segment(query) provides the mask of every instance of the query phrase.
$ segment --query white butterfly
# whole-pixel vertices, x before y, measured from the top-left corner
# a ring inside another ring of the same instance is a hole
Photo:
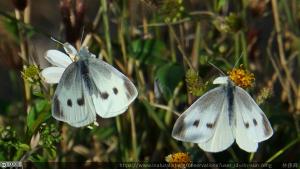
[[[63,53],[57,50],[48,50],[46,53],[46,59],[58,67],[48,67],[40,73],[47,83],[55,83],[59,82],[53,97],[52,111],[52,115],[55,119],[69,123],[71,126],[78,127],[88,125],[96,120],[96,114],[104,118],[114,117],[126,111],[130,105],[137,96],[138,92],[133,83],[124,75],[112,66],[101,60],[96,58],[95,55],[91,54],[86,47],[82,47],[78,53],[75,48],[68,43],[64,43],[63,45],[66,52],[70,57]]]
[[[273,132],[271,125],[263,112],[247,92],[240,87],[236,85],[226,76],[216,78],[213,82],[213,84],[220,84],[222,85],[207,92],[191,105],[185,112],[180,115],[175,124],[171,135],[176,139],[181,141],[197,143],[200,148],[208,152],[218,152],[223,151],[233,144],[235,139],[240,148],[248,152],[255,152],[258,147],[258,143],[268,139],[272,136]]]

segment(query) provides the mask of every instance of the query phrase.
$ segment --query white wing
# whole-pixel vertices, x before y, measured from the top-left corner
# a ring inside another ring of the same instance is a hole
[[[238,105],[234,107],[235,113],[235,124],[233,125],[236,141],[239,147],[244,150],[248,152],[256,152],[257,148],[258,148],[258,144],[259,143],[255,142],[248,137],[247,132],[248,129],[245,127],[243,117],[241,111],[239,110],[239,106],[236,98],[234,104],[234,105]]]
[[[45,60],[46,58],[48,62],[49,61],[52,65],[55,65],[62,68],[65,68],[72,63],[72,60],[65,54],[57,50],[47,50],[46,54],[45,55]]]
[[[234,114],[237,116],[236,121],[236,126],[235,130],[237,143],[241,148],[251,152],[256,151],[257,146],[255,143],[263,141],[271,137],[273,133],[272,128],[267,118],[263,112],[251,97],[248,93],[241,88],[236,86],[234,93],[234,108],[233,106]]]
[[[220,118],[220,116],[228,116],[227,103],[226,98],[226,94],[224,86],[220,86],[209,91],[201,97],[195,102],[183,113],[180,116],[175,123],[172,133],[172,136],[176,139],[181,141],[197,143],[202,143],[207,141],[212,138],[216,134],[216,130],[219,126],[220,120],[225,120]],[[226,122],[229,123],[229,120]]]
[[[138,92],[133,83],[124,75],[116,69],[102,60],[90,57],[88,60],[88,63],[90,76],[94,83],[99,93],[93,94],[92,98],[95,108],[97,114],[103,118],[107,118],[116,116],[126,111],[128,107],[133,101],[137,96]]]
[[[96,115],[91,96],[87,87],[83,80],[83,76],[80,69],[79,62],[75,62],[68,66],[64,72],[56,89],[53,99],[52,110],[52,116],[58,120],[66,122],[75,127],[79,127],[87,125],[95,121],[96,119]]]
[[[219,152],[223,151],[233,144],[234,140],[234,136],[232,131],[232,127],[230,125],[229,120],[228,105],[228,101],[226,98],[225,100],[219,114],[215,123],[215,128],[213,134],[211,138],[205,142],[200,142],[199,141],[198,146],[205,151],[210,152]]]

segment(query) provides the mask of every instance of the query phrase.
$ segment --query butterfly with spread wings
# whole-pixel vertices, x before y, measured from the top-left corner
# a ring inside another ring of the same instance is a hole
[[[181,141],[197,143],[200,148],[208,152],[218,152],[223,151],[233,144],[235,139],[240,148],[248,152],[255,152],[258,147],[258,143],[268,139],[272,136],[273,132],[272,128],[267,118],[263,112],[247,92],[240,87],[235,85],[227,76],[216,78],[213,83],[222,85],[209,91],[202,96],[197,100],[183,113],[180,116],[175,123],[172,133],[172,136],[176,139]]]
[[[75,127],[81,127],[90,124],[96,120],[96,114],[104,118],[108,118],[116,116],[126,111],[130,105],[137,96],[138,93],[136,88],[132,82],[124,75],[112,66],[100,59],[97,59],[93,54],[89,52],[87,48],[83,47],[77,52],[75,48],[68,43],[64,43],[63,45],[66,52],[70,57],[63,53],[57,50],[48,50],[46,53],[46,59],[51,63],[59,67],[50,67],[43,70],[41,74],[49,83],[59,81],[53,97],[52,111],[52,115],[55,119],[66,122]],[[59,64],[55,59],[60,60]]]

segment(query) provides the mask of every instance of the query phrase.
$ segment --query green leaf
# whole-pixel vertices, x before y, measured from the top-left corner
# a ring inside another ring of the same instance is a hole
[[[19,40],[19,34],[18,23],[16,21],[6,18],[4,18],[0,20],[1,21],[4,28],[4,29],[10,33],[16,42],[19,42],[20,38]]]
[[[143,63],[148,64],[152,64],[154,65],[161,64],[166,61],[160,56],[164,55],[165,52],[166,54],[166,49],[165,45],[162,41],[158,40],[150,39],[145,40],[141,39],[137,39],[139,40],[134,40],[131,44],[131,46],[129,50],[133,54],[131,54],[134,58],[139,60]]]
[[[91,132],[94,134],[95,134],[98,140],[103,140],[107,139],[113,135],[115,132],[116,134],[116,129],[113,127],[102,127],[100,128],[96,128]]]
[[[29,159],[29,160],[33,162],[33,165],[36,167],[34,168],[41,169],[50,168],[48,161],[48,158],[44,156],[38,155],[34,156],[30,156]]]
[[[6,159],[6,157],[3,152],[0,152],[0,161],[5,161]]]
[[[51,117],[51,113],[49,112],[50,108],[50,107],[49,103],[45,100],[39,99],[41,100],[36,100],[35,104],[33,106],[29,112],[28,116],[27,117],[27,126],[28,128],[30,133],[34,133],[36,129],[37,129],[40,124],[44,122]]]
[[[171,98],[172,95],[174,90],[178,84],[178,83],[184,79],[184,69],[181,65],[174,63],[170,63],[162,66],[157,70],[155,77],[158,81],[159,88],[161,89],[163,95],[167,100]]]

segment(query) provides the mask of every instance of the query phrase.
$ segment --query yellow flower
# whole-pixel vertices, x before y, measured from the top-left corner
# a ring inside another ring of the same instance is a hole
[[[255,79],[253,73],[251,73],[243,68],[243,64],[242,66],[241,64],[239,68],[235,68],[228,72],[228,74],[231,80],[232,81],[237,85],[243,88],[245,88],[252,87],[253,83],[253,82]]]
[[[191,163],[191,160],[188,154],[189,153],[178,152],[180,153],[177,153],[171,154],[165,157],[166,162],[169,162],[167,163],[172,164],[172,168],[181,169],[186,168],[188,163]]]

